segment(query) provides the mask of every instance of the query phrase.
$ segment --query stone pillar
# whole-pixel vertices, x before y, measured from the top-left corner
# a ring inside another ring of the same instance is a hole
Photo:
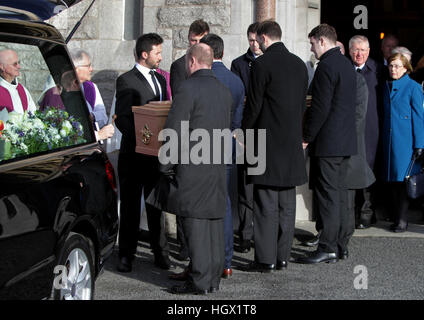
[[[256,0],[256,21],[260,22],[263,21],[268,20],[270,19],[275,20],[276,16],[276,1],[274,0]]]

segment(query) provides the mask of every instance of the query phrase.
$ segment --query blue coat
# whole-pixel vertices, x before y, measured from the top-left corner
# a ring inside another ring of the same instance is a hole
[[[404,180],[413,152],[414,148],[424,148],[424,99],[422,89],[420,85],[406,75],[400,79],[393,81],[391,91],[388,81],[384,87],[383,97],[384,107],[383,140],[383,179],[386,181],[399,182]],[[419,168],[415,168],[413,172],[419,171]]]

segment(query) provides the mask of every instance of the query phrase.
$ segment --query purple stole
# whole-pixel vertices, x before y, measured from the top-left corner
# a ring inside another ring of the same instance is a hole
[[[7,112],[11,112],[15,109],[14,108],[11,96],[8,90],[0,85],[0,111],[4,109],[5,108],[9,111]],[[21,84],[20,83],[17,85],[17,89],[21,102],[22,102],[23,110],[26,111],[28,107],[28,101],[27,96],[25,92],[25,90]]]
[[[86,100],[90,105],[92,109],[93,112],[94,110],[96,97],[96,93],[95,88],[93,82],[89,81],[85,81],[83,84],[84,94]]]

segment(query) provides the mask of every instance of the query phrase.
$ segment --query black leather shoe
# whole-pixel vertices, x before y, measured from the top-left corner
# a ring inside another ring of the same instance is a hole
[[[242,240],[240,243],[239,248],[239,252],[243,253],[247,253],[250,252],[251,248],[251,244],[250,240]]]
[[[345,250],[341,250],[339,253],[339,259],[342,260],[347,260],[349,256],[349,253],[347,249]]]
[[[161,255],[157,255],[156,254],[154,263],[156,267],[158,267],[164,270],[169,270],[174,268],[176,267],[172,265],[170,260],[168,256]]]
[[[128,273],[132,271],[132,262],[130,258],[126,257],[121,257],[117,267],[117,270],[122,273]]]
[[[208,290],[203,290],[196,288],[197,287],[193,284],[189,283],[186,282],[184,285],[180,286],[175,286],[171,287],[170,292],[174,294],[183,294],[202,295],[206,295],[208,292]]]
[[[304,257],[298,258],[297,262],[299,263],[306,264],[315,264],[323,262],[330,263],[334,263],[338,262],[338,258],[336,253],[328,253],[320,251],[316,251],[311,254],[311,255]]]
[[[310,240],[305,242],[304,245],[309,247],[313,247],[318,245],[321,233],[321,230],[317,235]]]
[[[398,224],[393,224],[390,228],[390,230],[396,233],[403,233],[407,231],[408,225],[402,226]]]
[[[256,262],[252,262],[246,266],[241,267],[240,270],[247,272],[253,272],[270,273],[276,270],[275,264],[265,264]]]
[[[356,228],[356,229],[361,230],[367,229],[370,228],[370,224],[367,224],[361,223],[357,225]]]
[[[276,269],[279,270],[287,269],[288,265],[288,262],[286,261],[277,261]]]
[[[210,287],[209,291],[207,292],[210,293],[215,293],[219,291],[219,288],[217,287]]]

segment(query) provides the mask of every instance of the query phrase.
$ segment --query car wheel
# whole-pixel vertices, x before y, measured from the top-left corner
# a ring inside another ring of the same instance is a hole
[[[90,249],[91,241],[87,238],[77,233],[70,233],[65,243],[60,252],[58,262],[54,271],[56,276],[53,284],[52,297],[55,300],[89,300],[93,299],[94,293],[94,269],[93,256]]]

